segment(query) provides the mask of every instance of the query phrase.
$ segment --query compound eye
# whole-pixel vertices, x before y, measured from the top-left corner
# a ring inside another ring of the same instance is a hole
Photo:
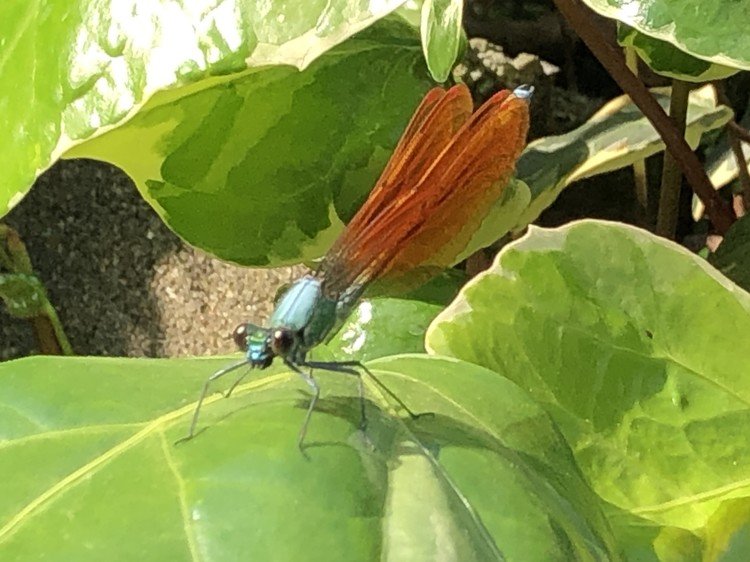
[[[246,350],[248,343],[248,332],[246,324],[239,324],[234,330],[232,334],[232,338],[237,346],[241,350]]]
[[[290,351],[294,342],[293,334],[288,330],[278,329],[273,332],[271,340],[271,348],[275,355],[284,356]]]

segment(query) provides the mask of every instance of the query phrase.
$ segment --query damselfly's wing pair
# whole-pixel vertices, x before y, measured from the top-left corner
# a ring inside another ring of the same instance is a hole
[[[301,447],[319,392],[318,383],[305,368],[329,370],[359,376],[361,423],[366,423],[361,372],[365,372],[410,414],[415,415],[360,363],[355,361],[331,363],[309,361],[306,353],[326,339],[349,314],[366,286],[374,280],[402,276],[416,269],[436,269],[449,267],[466,247],[474,233],[506,186],[526,141],[529,117],[528,100],[532,90],[527,87],[497,93],[473,113],[469,88],[460,84],[449,89],[433,88],[422,100],[380,178],[366,201],[325,256],[318,270],[296,281],[280,299],[266,329],[249,323],[241,325],[234,332],[235,341],[246,353],[245,359],[213,374],[206,382],[196,408],[187,439],[194,435],[200,409],[211,382],[227,373],[246,365],[262,369],[268,367],[277,356],[308,383],[313,393],[299,437]]]

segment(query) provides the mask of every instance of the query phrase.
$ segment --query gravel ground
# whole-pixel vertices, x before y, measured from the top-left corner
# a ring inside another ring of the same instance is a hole
[[[168,356],[207,355],[234,351],[234,344],[226,338],[241,321],[264,322],[269,315],[277,288],[300,274],[301,268],[249,269],[222,262],[186,245],[162,223],[157,215],[140,196],[130,179],[116,168],[104,163],[84,160],[60,161],[38,179],[31,192],[4,220],[18,230],[28,248],[35,270],[45,285],[75,351],[83,355],[134,356]],[[34,352],[35,344],[30,326],[26,321],[12,318],[0,304],[0,360],[25,356]]]

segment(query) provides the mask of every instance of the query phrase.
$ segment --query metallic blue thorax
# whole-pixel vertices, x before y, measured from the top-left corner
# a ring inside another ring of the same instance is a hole
[[[289,352],[284,354],[285,358],[295,364],[303,362],[308,351],[325,340],[339,321],[337,302],[326,297],[322,290],[322,279],[311,276],[305,276],[294,283],[280,298],[272,315],[267,329],[260,329],[249,336],[247,354],[249,361],[255,364],[262,363],[273,356],[269,348],[269,339],[276,330],[290,331],[294,340]]]
[[[280,299],[269,322],[271,331],[278,328],[288,329],[297,332],[297,345],[291,358],[294,361],[301,361],[308,350],[324,341],[338,323],[337,307],[338,303],[326,297],[322,290],[322,279],[310,276],[305,276],[294,283]]]
[[[269,322],[269,329],[286,328],[298,331],[306,327],[313,315],[322,296],[321,281],[313,277],[305,276],[292,284],[279,300]]]

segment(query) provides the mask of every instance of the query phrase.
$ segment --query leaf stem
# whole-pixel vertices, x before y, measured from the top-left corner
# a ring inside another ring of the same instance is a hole
[[[41,353],[47,355],[74,355],[73,351],[56,311],[50,302],[45,289],[33,271],[31,260],[25,245],[16,231],[7,225],[0,224],[0,264],[12,274],[19,274],[28,276],[38,284],[37,295],[41,304],[41,309],[37,316],[24,316],[32,325],[36,341]]]
[[[38,316],[28,319],[32,325],[39,352],[43,355],[62,355],[62,349],[56,337],[52,324],[47,316]]]
[[[68,356],[72,356],[75,354],[69,341],[66,335],[61,322],[54,307],[47,299],[44,308],[46,316],[37,317],[35,320],[35,328],[37,320],[43,320],[47,322],[52,331],[56,351],[51,353],[56,355],[60,354]]]
[[[8,237],[10,229],[7,225],[0,224],[0,266],[10,272],[14,271],[13,261],[11,257],[9,252],[5,248],[5,242]]]
[[[660,196],[656,227],[656,234],[671,239],[675,238],[676,231],[679,214],[679,201],[682,182],[682,174],[676,158],[671,152],[666,152],[664,156]],[[669,114],[678,130],[684,138],[685,132],[690,86],[687,82],[677,79],[673,79]]]

